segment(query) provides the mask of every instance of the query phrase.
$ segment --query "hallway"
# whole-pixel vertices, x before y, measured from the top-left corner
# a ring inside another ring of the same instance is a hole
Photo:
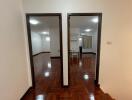
[[[132,45],[129,44],[132,43],[132,0],[88,0],[57,0],[53,1],[49,0],[1,0],[0,3],[1,13],[0,22],[0,41],[1,45],[0,60],[0,99],[3,100],[91,100],[108,100],[109,95],[116,100],[132,100],[132,86],[131,88],[132,80]],[[87,63],[93,62],[88,59],[82,62],[78,62],[76,58],[72,58],[68,72],[68,56],[71,51],[77,52],[82,51],[82,53],[87,52],[93,52],[100,56],[98,56],[96,72],[98,77],[96,83],[99,83],[100,87],[95,87],[93,80],[95,76],[92,72],[91,66]],[[100,40],[100,53],[94,52],[99,48],[92,50],[80,50],[86,47],[93,47],[96,45],[91,44],[91,40],[97,40],[96,35],[97,31],[101,33]],[[48,52],[53,53],[52,57],[59,56],[63,56],[63,85],[69,85],[69,87],[65,88],[61,86],[62,80],[61,68],[60,63],[60,59],[55,59],[48,57],[48,53],[40,53],[42,52]],[[35,89],[32,88],[34,85],[32,78],[33,66],[32,67],[33,62],[32,55],[38,54],[38,53],[42,54],[34,56],[35,67],[36,85]],[[95,20],[91,19],[82,18],[84,14],[95,16],[95,14],[102,14],[102,18],[99,18],[103,21]],[[97,27],[93,27],[99,21],[101,28],[97,30]],[[83,42],[80,44],[86,43],[89,45],[77,45],[78,41]],[[51,33],[55,33],[57,37],[53,38]],[[83,25],[83,23],[94,23],[89,25]],[[71,48],[71,45],[75,45],[75,50]],[[53,20],[54,14],[58,19]],[[44,45],[51,41],[51,45]],[[35,49],[31,42],[35,43]],[[41,16],[40,20],[39,20],[38,16]],[[52,47],[48,49],[44,47]],[[34,28],[34,31],[29,29]],[[31,34],[34,39],[31,39]],[[56,39],[58,36],[61,39]],[[37,19],[33,17],[36,15]],[[27,20],[31,18],[33,20]],[[57,40],[56,42],[51,40]],[[73,43],[67,43],[71,41]],[[89,43],[84,41],[90,41]],[[52,21],[50,16],[52,16]],[[58,46],[55,44],[57,42]],[[33,50],[30,49],[33,47]],[[55,51],[52,49],[55,48]],[[42,19],[44,18],[42,23]]]
[[[41,53],[41,54],[34,56],[35,74],[36,87],[35,89],[31,89],[28,93],[23,99],[24,100],[113,100],[111,99],[106,99],[107,97],[110,98],[110,97],[104,94],[99,88],[95,87],[94,83],[95,75],[94,73],[95,69],[93,66],[94,66],[95,59],[95,55],[91,54],[83,54],[82,56],[83,62],[77,62],[80,60],[76,58],[71,58],[70,63],[70,86],[65,88],[62,88],[61,85],[61,77],[60,58],[50,58],[50,53]],[[51,65],[50,63],[51,61]]]

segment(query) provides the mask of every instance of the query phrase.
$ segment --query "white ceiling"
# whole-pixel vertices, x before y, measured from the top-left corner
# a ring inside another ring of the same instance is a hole
[[[97,34],[98,28],[98,23],[91,22],[93,21],[91,20],[98,17],[96,16],[71,16],[70,19],[70,26],[71,30],[73,28],[77,28],[79,29],[79,33],[75,32],[77,34],[84,33],[88,33],[87,32],[85,32],[85,29],[90,29],[93,31],[89,32],[89,34]],[[31,24],[31,31],[34,32],[41,33],[39,32],[48,31],[51,29],[49,28],[59,28],[59,17],[57,16],[37,16],[35,17],[30,17],[30,19],[34,19],[40,22],[38,23],[40,24],[34,25]],[[72,34],[74,33],[73,31]]]
[[[70,19],[70,28],[78,28],[80,31],[80,33],[86,33],[85,30],[86,29],[91,29],[91,32],[88,33],[95,34],[96,34],[98,30],[98,23],[94,23],[92,20],[95,18],[99,18],[96,16],[71,16]]]
[[[40,32],[47,31],[51,28],[58,28],[59,26],[59,17],[57,16],[44,16],[40,17],[42,16],[39,16],[35,17],[30,17],[30,19],[34,19],[40,22],[38,23],[40,24],[34,25],[31,24],[31,31],[34,32]]]

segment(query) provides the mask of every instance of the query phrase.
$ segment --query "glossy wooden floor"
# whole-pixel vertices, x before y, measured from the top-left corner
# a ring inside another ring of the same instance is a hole
[[[70,59],[70,86],[67,88],[63,88],[61,85],[61,67],[60,60],[59,58],[55,59],[51,59],[49,53],[44,53],[34,57],[35,76],[36,83],[36,87],[35,89],[31,89],[27,95],[22,99],[25,100],[113,100],[109,95],[102,92],[99,88],[95,87],[94,83],[95,75],[95,55],[91,54],[84,54],[83,53],[82,58],[72,57]]]

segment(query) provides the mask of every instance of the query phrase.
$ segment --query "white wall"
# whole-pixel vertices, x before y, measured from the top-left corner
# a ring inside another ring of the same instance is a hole
[[[132,18],[131,20],[132,16],[132,14],[131,12],[128,16],[127,13],[126,11],[125,15],[125,19],[127,19],[123,22],[125,23],[123,29],[123,33],[125,33],[121,35],[123,35],[122,44],[122,49],[124,50],[123,53],[123,60],[122,58],[123,65],[122,65],[124,69],[124,73],[125,73],[123,76],[121,75],[124,79],[123,83],[125,87],[126,86],[129,88],[124,88],[126,89],[122,88],[124,89],[123,94],[125,94],[123,98],[121,99],[127,100],[131,100],[132,98],[131,94],[132,92],[132,86],[131,88],[132,80],[132,76],[131,78],[132,74],[132,44],[131,46],[132,40],[132,27],[131,29],[132,23]],[[131,9],[132,9],[132,6],[131,5],[127,6]],[[129,1],[128,3],[132,4],[132,2],[130,3]]]
[[[22,10],[22,2],[19,0],[1,0],[0,3],[0,13],[1,11],[0,20],[0,47],[1,45],[0,52],[0,99],[3,100],[20,100],[20,96],[21,98],[22,96],[29,87],[28,79],[27,66],[27,61],[25,44],[24,35],[23,20],[22,15],[23,17]]]
[[[63,74],[64,72],[64,84],[67,85],[68,83],[68,79],[67,50],[67,13],[74,13],[87,12],[85,13],[92,12],[103,12],[102,30],[101,51],[100,72],[100,79],[99,81],[102,89],[106,92],[110,93],[110,95],[118,100],[131,100],[132,96],[128,91],[132,91],[132,87],[130,86],[132,83],[132,78],[131,80],[132,72],[132,65],[131,61],[132,57],[132,47],[130,44],[132,41],[132,31],[131,27],[132,25],[131,20],[132,16],[130,16],[132,7],[132,1],[130,0],[78,0],[53,0],[55,1],[49,0],[23,0],[24,2],[24,6],[25,12],[30,13],[59,13],[63,13],[62,17],[63,33],[63,54],[64,58],[63,59],[64,63],[63,70],[64,68]]]
[[[31,35],[32,44],[32,48],[33,52],[32,50],[33,55],[37,54],[41,52],[51,52],[51,57],[60,56],[60,37],[59,33],[60,35],[59,28],[49,28],[49,32],[50,36],[49,34],[50,40],[51,41],[47,41],[46,39],[47,35],[43,35],[37,32],[32,32]]]
[[[40,53],[40,51],[41,53],[43,48],[42,47],[42,38],[40,34],[32,32],[31,36],[32,44],[32,48],[33,52],[32,50],[33,55],[36,54]]]
[[[51,45],[50,41],[46,41],[46,36],[42,35],[41,36],[42,41],[41,41],[42,43],[41,47],[42,45],[42,51],[40,52],[51,52],[50,43]]]
[[[77,28],[70,27],[70,41],[71,39],[70,44],[70,50],[74,51],[75,52],[79,52],[79,47],[82,43],[81,44],[79,40],[80,34],[80,30],[81,29]]]
[[[53,28],[51,29],[50,30],[50,34],[51,32],[50,38],[51,36],[51,43],[50,41],[51,45],[50,44],[51,51],[51,56],[54,56],[52,57],[56,56],[60,56],[60,37],[59,33],[60,35],[59,28]],[[58,26],[59,26],[59,25],[58,24]]]

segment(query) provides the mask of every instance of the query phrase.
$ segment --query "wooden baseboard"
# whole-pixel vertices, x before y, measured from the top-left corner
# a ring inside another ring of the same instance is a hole
[[[50,52],[46,51],[48,52],[40,52],[36,54],[32,55],[35,56],[36,56],[43,53],[52,53]]]
[[[81,54],[92,54],[96,55],[96,53],[94,52],[84,52]]]
[[[34,87],[29,87],[29,88],[25,93],[20,99],[21,100],[23,100],[25,96],[29,94],[33,88]]]
[[[95,86],[99,88],[100,88],[100,84],[96,84],[95,82]]]
[[[96,87],[100,88],[100,84],[95,80],[94,79],[94,83]]]
[[[53,59],[60,59],[62,57],[58,56],[53,56],[49,58]]]
[[[69,88],[69,85],[64,85],[61,87],[65,88]]]

